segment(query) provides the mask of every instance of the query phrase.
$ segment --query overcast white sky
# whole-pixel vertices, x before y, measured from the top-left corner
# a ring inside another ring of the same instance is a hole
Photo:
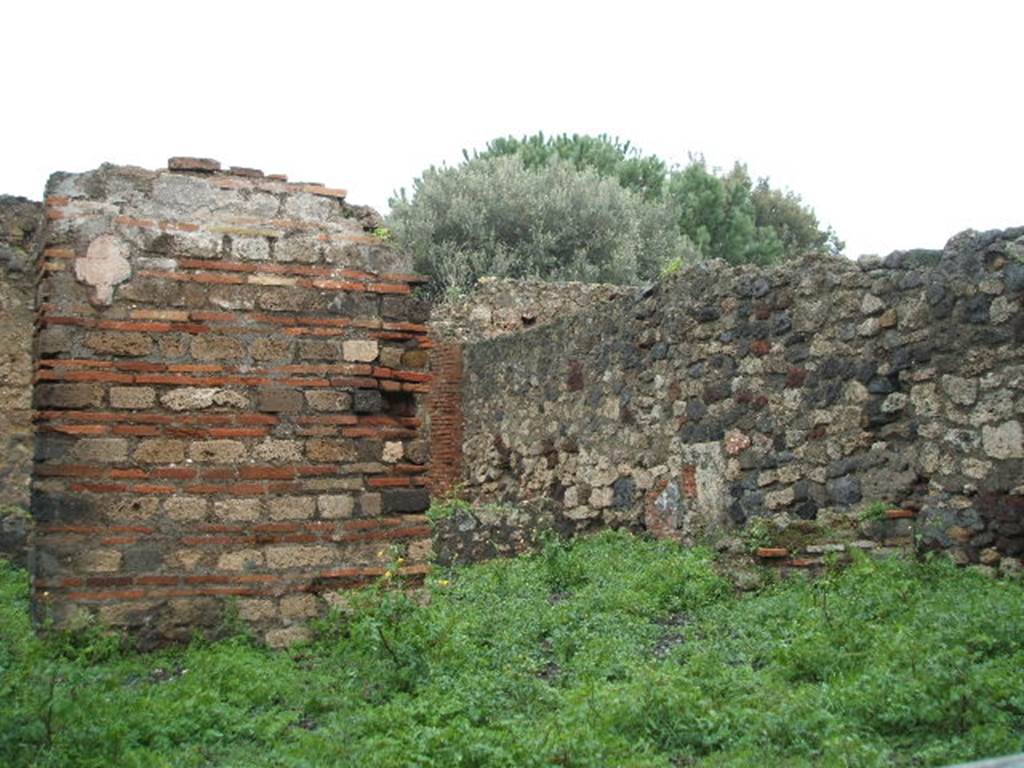
[[[714,166],[745,160],[751,171],[798,192],[846,241],[849,255],[915,247],[940,247],[955,231],[1024,225],[1024,2],[955,2],[638,2],[356,2],[72,2],[47,1],[5,4],[0,64],[5,83],[0,134],[0,192],[39,198],[49,172],[86,170],[106,161],[157,168],[174,154],[198,155],[349,189],[349,200],[386,210],[388,195],[432,164],[458,162],[463,148],[473,148],[498,135],[559,132],[610,133],[671,161],[684,162],[690,152],[703,153]]]

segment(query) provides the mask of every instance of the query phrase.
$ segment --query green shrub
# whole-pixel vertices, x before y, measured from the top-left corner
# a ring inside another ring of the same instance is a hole
[[[542,166],[527,168],[517,156],[477,157],[455,168],[431,168],[415,181],[412,198],[403,195],[393,200],[389,224],[397,241],[413,255],[417,271],[432,277],[431,288],[438,293],[469,290],[482,275],[596,282],[631,283],[657,277],[664,262],[676,257],[691,258],[696,254],[675,226],[675,212],[669,204],[647,201],[640,195],[589,168],[578,170],[570,161],[553,158]]]

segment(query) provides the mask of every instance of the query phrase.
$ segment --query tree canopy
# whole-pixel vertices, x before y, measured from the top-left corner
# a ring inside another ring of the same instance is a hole
[[[436,291],[469,290],[480,276],[537,277],[545,279],[627,283],[656,277],[665,262],[678,258],[694,258],[697,254],[676,226],[674,208],[663,203],[645,201],[642,196],[590,168],[577,169],[571,162],[555,157],[529,168],[517,155],[475,157],[455,168],[430,168],[416,180],[411,200],[404,195],[392,200],[391,226],[398,241],[413,253],[416,270],[431,277]]]
[[[680,259],[719,258],[731,263],[770,264],[812,251],[838,253],[844,245],[830,228],[822,229],[814,213],[795,192],[773,188],[768,178],[752,179],[744,165],[737,163],[728,173],[708,167],[702,157],[692,156],[686,165],[676,168],[616,137],[538,133],[531,136],[495,138],[482,151],[464,152],[464,161],[455,167],[428,168],[414,183],[411,198],[403,190],[391,200],[390,224],[399,242],[413,252],[417,269],[433,277],[436,290],[466,289],[482,275],[630,282],[654,278],[667,262]]]

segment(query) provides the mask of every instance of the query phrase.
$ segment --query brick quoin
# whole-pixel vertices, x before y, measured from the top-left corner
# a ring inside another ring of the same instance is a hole
[[[453,342],[443,342],[435,339],[431,354],[431,366],[435,379],[428,401],[428,412],[430,420],[430,439],[431,463],[428,475],[429,487],[434,496],[441,496],[460,482],[462,471],[462,455],[463,421],[461,388],[463,372],[463,349],[461,344]]]

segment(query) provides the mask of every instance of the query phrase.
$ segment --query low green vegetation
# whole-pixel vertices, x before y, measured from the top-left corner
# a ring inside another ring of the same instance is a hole
[[[0,765],[11,766],[620,766],[932,766],[1024,749],[1024,588],[1019,582],[995,580],[937,561],[863,560],[815,582],[793,579],[741,597],[714,570],[711,554],[607,532],[570,545],[553,541],[535,555],[435,574],[428,585],[430,599],[379,586],[354,595],[351,609],[320,621],[314,643],[285,652],[269,652],[241,635],[143,656],[120,650],[116,641],[93,629],[39,641],[29,627],[25,573],[0,567]]]

